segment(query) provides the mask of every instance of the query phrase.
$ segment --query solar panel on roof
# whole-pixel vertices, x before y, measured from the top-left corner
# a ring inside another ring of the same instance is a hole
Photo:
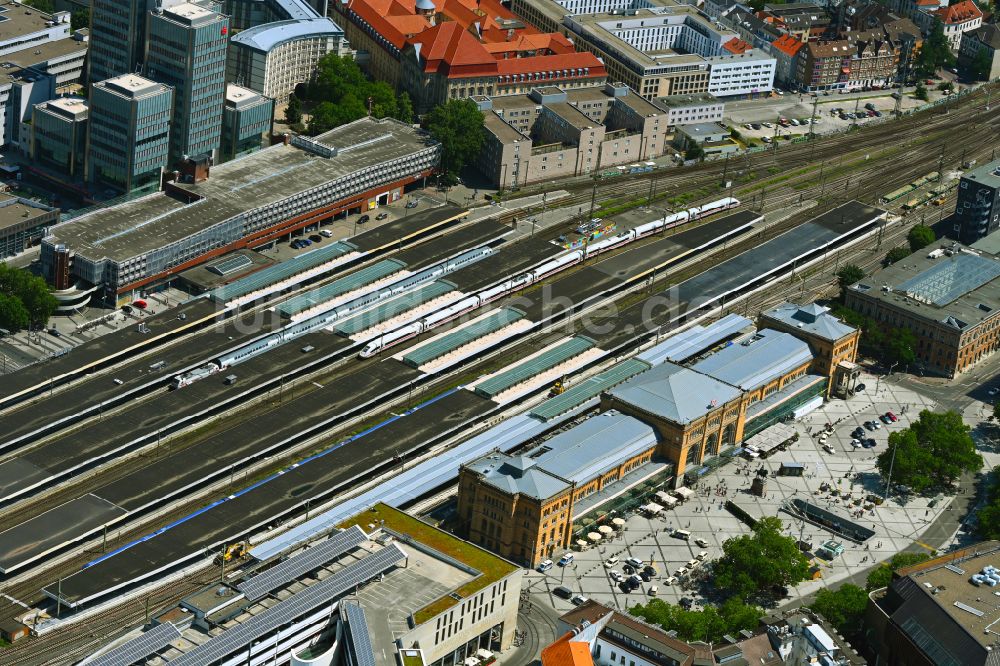
[[[337,331],[346,336],[353,335],[401,315],[421,305],[455,290],[457,286],[446,280],[438,280],[395,298],[381,305],[348,319],[336,325]]]
[[[584,336],[576,336],[530,360],[492,377],[477,385],[476,392],[486,397],[491,398],[505,391],[590,349],[597,345],[593,340]]]
[[[296,257],[268,267],[251,275],[215,290],[211,292],[213,300],[224,303],[259,290],[327,262],[356,251],[356,247],[348,241],[339,242],[303,254]]]
[[[208,270],[222,276],[228,275],[239,271],[253,264],[253,261],[245,255],[240,254],[225,258],[219,261],[213,263],[208,266]]]
[[[265,596],[272,591],[294,580],[307,573],[317,569],[365,542],[368,537],[362,529],[356,525],[347,530],[333,534],[330,538],[262,573],[240,583],[237,587],[250,601],[255,601]]]
[[[455,330],[446,335],[411,352],[404,357],[402,361],[415,368],[437,359],[478,339],[501,329],[525,316],[524,312],[515,308],[504,308],[493,313],[487,317],[471,324]]]
[[[279,310],[283,316],[290,317],[329,301],[400,271],[406,267],[405,263],[395,259],[387,259],[338,279],[326,285],[292,298],[280,305]]]
[[[100,656],[90,662],[91,666],[129,666],[137,662],[143,662],[150,656],[165,648],[174,640],[182,636],[171,623],[163,623],[153,628]]]
[[[345,603],[342,607],[346,618],[349,637],[355,659],[354,662],[355,666],[375,666],[375,658],[364,609],[355,603]]]
[[[650,363],[635,359],[629,359],[574,386],[561,394],[543,402],[530,413],[535,416],[547,420],[554,418],[572,409],[597,396],[604,391],[650,368]]]
[[[406,554],[396,542],[385,548],[356,562],[319,582],[212,638],[170,662],[170,666],[207,666],[225,658],[238,650],[244,649],[254,641],[323,604],[328,603],[359,585],[371,580],[406,558]]]

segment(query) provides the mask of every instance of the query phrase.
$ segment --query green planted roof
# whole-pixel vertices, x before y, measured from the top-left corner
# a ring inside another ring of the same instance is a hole
[[[513,308],[506,308],[494,312],[487,317],[471,324],[455,330],[440,338],[415,350],[403,357],[403,361],[412,367],[416,368],[421,366],[456,350],[478,339],[495,332],[525,317],[524,311]]]

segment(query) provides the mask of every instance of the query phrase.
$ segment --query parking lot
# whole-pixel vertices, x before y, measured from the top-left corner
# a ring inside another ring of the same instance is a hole
[[[791,599],[811,594],[823,586],[866,571],[880,561],[916,543],[927,524],[949,508],[950,497],[901,497],[895,491],[887,503],[866,510],[868,495],[884,493],[884,482],[875,468],[875,457],[885,449],[889,432],[906,426],[922,409],[935,407],[932,401],[912,391],[865,374],[862,380],[866,389],[849,400],[832,400],[797,422],[777,427],[791,426],[801,437],[787,450],[753,462],[740,458],[702,477],[692,498],[654,518],[636,514],[625,517],[625,526],[602,544],[574,553],[574,562],[567,567],[554,566],[546,573],[528,572],[526,582],[534,602],[553,606],[561,612],[570,608],[572,603],[551,593],[560,584],[575,593],[622,609],[647,600],[654,585],[657,596],[674,603],[687,596],[697,608],[702,600],[697,578],[706,575],[711,560],[721,555],[723,542],[750,530],[723,506],[729,499],[755,518],[779,515],[788,533],[818,549],[822,542],[832,539],[843,545],[845,551],[832,559],[814,558],[822,576],[790,590]],[[875,535],[862,544],[855,544],[779,510],[783,501],[801,498],[874,530]],[[658,575],[626,594],[609,578],[609,569],[621,571],[627,557],[635,557],[655,567]],[[873,449],[852,446],[853,430],[891,410],[899,420],[864,434],[876,442]],[[750,484],[758,468],[767,472],[766,490],[761,498],[750,494]],[[803,477],[776,475],[783,461],[804,464]],[[690,572],[676,573],[706,550],[706,563],[697,563]],[[673,538],[671,532],[677,528],[691,532],[690,541]],[[822,444],[817,436],[831,423],[833,432]],[[604,565],[610,557],[620,558],[611,568]],[[676,583],[667,583],[668,576],[676,576]]]

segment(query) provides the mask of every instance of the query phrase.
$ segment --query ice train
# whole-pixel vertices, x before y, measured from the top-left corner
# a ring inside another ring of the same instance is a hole
[[[530,271],[511,278],[458,301],[409,324],[382,334],[367,343],[359,353],[360,357],[367,358],[455,318],[472,311],[498,298],[519,290],[591,257],[661,231],[721,211],[737,207],[741,204],[737,198],[727,197],[701,206],[697,206],[636,227],[627,231],[592,242],[581,248],[570,251],[543,263]]]

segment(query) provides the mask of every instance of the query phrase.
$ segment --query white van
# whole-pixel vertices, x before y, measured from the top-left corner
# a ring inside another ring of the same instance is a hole
[[[691,539],[691,532],[686,530],[675,530],[672,535],[675,539],[676,538],[687,541]]]
[[[649,588],[648,592],[649,596],[650,596],[654,597],[658,595],[658,587],[654,585]]]

